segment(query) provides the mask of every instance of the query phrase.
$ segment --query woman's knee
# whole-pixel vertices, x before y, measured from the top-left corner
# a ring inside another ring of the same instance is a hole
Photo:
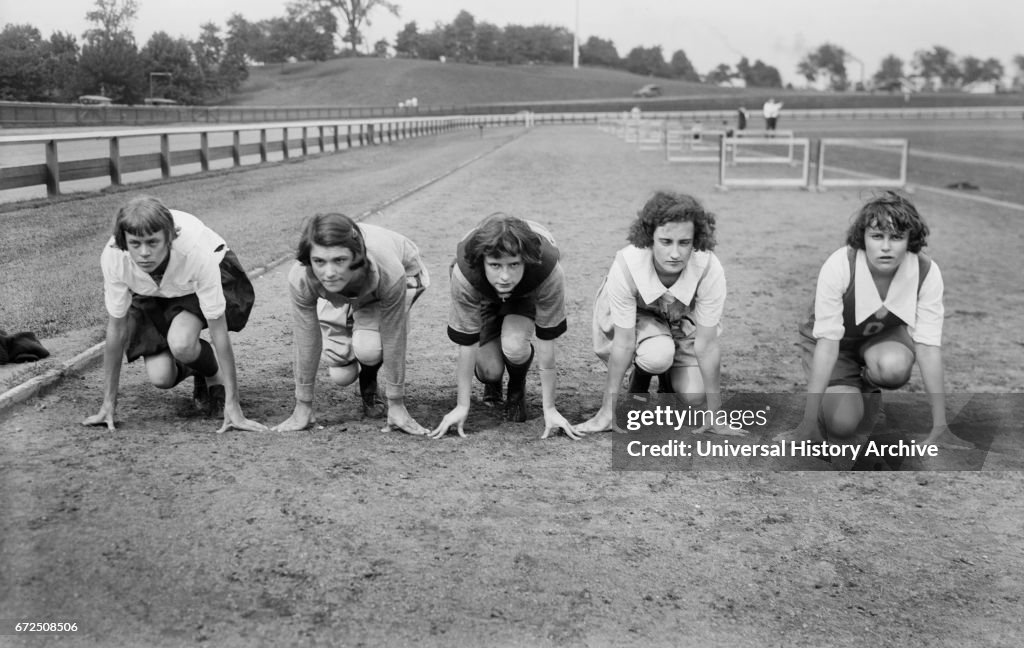
[[[187,332],[177,332],[173,330],[168,332],[167,341],[169,351],[174,358],[186,364],[195,361],[199,355],[199,340],[197,336],[194,337]]]
[[[533,321],[526,317],[519,315],[509,315],[503,318],[500,339],[502,355],[514,364],[521,364],[529,360],[532,350],[531,339],[532,335]]]
[[[850,390],[848,391],[828,392],[823,396],[821,417],[828,439],[837,440],[849,439],[856,434],[864,415],[864,408],[863,397],[859,390]]]
[[[150,383],[154,386],[161,389],[170,389],[178,384],[178,366],[168,354],[161,354],[145,358],[145,369]]]
[[[328,376],[332,383],[339,386],[346,386],[352,384],[358,376],[359,372],[359,365],[355,361],[347,365],[333,366],[328,368]]]
[[[353,352],[357,360],[362,364],[373,366],[380,364],[383,358],[382,343],[380,335],[378,331],[368,330],[357,330],[353,332],[352,341],[352,346]]]
[[[705,386],[698,366],[683,366],[681,367],[673,367],[671,371],[671,381],[674,392],[684,405],[691,407],[702,406],[706,401]]]
[[[639,368],[648,373],[658,375],[671,369],[675,353],[675,346],[671,336],[659,336],[648,338],[639,343],[637,347],[634,361]]]
[[[494,340],[479,347],[476,356],[475,373],[478,379],[484,382],[497,382],[501,380],[505,369],[505,364],[499,344],[498,340]]]
[[[874,348],[865,354],[865,376],[872,384],[882,388],[895,389],[903,386],[910,380],[914,361],[913,353],[901,345],[894,345],[887,349],[881,349],[874,353]]]

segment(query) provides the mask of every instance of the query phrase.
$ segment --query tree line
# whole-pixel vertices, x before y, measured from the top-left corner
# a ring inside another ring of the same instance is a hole
[[[863,76],[863,64],[850,53],[840,46],[830,43],[825,43],[806,55],[798,64],[798,72],[810,82],[825,81],[829,90],[844,91],[852,88],[862,90],[868,85],[873,88],[891,91],[904,89],[916,79],[918,83],[914,89],[935,90],[941,88],[960,88],[978,82],[989,82],[1000,84],[1006,73],[1004,66],[999,60],[991,57],[984,60],[970,55],[959,58],[949,49],[939,45],[915,52],[908,69],[904,60],[894,54],[887,55],[870,79],[850,82],[847,62],[859,63]],[[1013,61],[1017,69],[1016,84],[1024,80],[1024,55],[1017,54]]]
[[[574,34],[560,26],[511,24],[501,28],[462,9],[451,23],[438,23],[422,31],[416,22],[407,22],[391,43],[384,38],[370,45],[364,41],[364,29],[374,11],[387,11],[398,17],[400,7],[387,0],[295,0],[287,5],[283,16],[252,22],[235,12],[228,20],[224,30],[210,21],[201,25],[197,39],[175,38],[160,30],[139,48],[131,29],[138,12],[139,0],[96,0],[86,17],[90,25],[80,45],[74,35],[55,31],[47,41],[35,26],[7,24],[0,34],[0,100],[68,102],[83,94],[102,94],[119,103],[139,103],[148,95],[190,104],[213,103],[236,91],[247,78],[252,64],[297,61],[322,61],[341,55],[389,56],[488,64],[570,64],[574,58]],[[701,76],[681,48],[666,58],[661,46],[637,46],[621,57],[613,41],[593,36],[578,45],[579,62],[664,79],[766,88],[783,87],[778,69],[760,60],[740,59],[734,66],[723,62]],[[957,58],[946,47],[916,52],[908,75],[905,62],[895,55],[888,56],[870,80],[871,87],[895,90],[912,75],[941,87],[957,87],[978,81],[1002,79],[1005,71],[998,59]],[[863,64],[860,82],[850,83],[848,63],[861,63],[841,47],[827,42],[803,57],[796,70],[810,82],[824,81],[831,90],[863,89]],[[1024,55],[1013,59],[1024,78]]]

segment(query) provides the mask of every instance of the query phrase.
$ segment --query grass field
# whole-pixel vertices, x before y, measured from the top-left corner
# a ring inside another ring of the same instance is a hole
[[[1019,472],[953,473],[626,472],[611,470],[612,433],[539,441],[538,419],[509,425],[475,402],[465,440],[451,436],[436,442],[379,431],[380,421],[361,419],[352,390],[319,388],[317,427],[296,434],[211,434],[217,422],[191,414],[187,389],[155,391],[137,363],[124,370],[116,433],[76,424],[98,407],[102,377],[96,370],[68,380],[47,396],[12,410],[0,424],[0,562],[4,579],[0,604],[12,618],[52,614],[80,621],[82,646],[290,645],[557,646],[953,646],[967,648],[1020,645],[1021,547],[1024,483]],[[444,335],[448,306],[447,273],[456,240],[483,215],[501,209],[545,223],[560,241],[567,277],[569,331],[559,341],[559,408],[573,421],[596,411],[605,370],[589,348],[593,296],[638,206],[654,188],[671,187],[694,193],[719,215],[719,254],[730,282],[722,340],[724,389],[765,394],[797,394],[804,381],[792,339],[823,258],[840,244],[849,217],[869,191],[715,191],[711,166],[674,166],[591,128],[553,127],[524,132],[511,129],[406,142],[334,156],[145,188],[212,223],[252,268],[290,249],[303,216],[333,208],[356,214],[469,160],[473,163],[370,216],[370,221],[405,233],[418,243],[435,282],[414,307],[407,399],[414,417],[432,426],[453,403],[456,348]],[[922,193],[915,197],[933,229],[929,249],[946,280],[946,381],[956,394],[1019,392],[1024,380],[1017,263],[1021,232],[1018,212]],[[132,191],[6,214],[5,255],[24,237],[34,241],[17,266],[58,259],[17,276],[40,301],[65,293],[69,280],[83,286],[79,322],[102,321],[96,261],[106,220]],[[285,265],[256,280],[257,307],[249,327],[233,338],[246,414],[271,424],[284,420],[293,404],[292,362]],[[537,415],[539,382],[529,377],[529,403]],[[921,417],[895,408],[902,421]],[[62,274],[71,263],[83,276]]]
[[[346,58],[320,63],[298,63],[251,68],[249,79],[226,105],[280,106],[284,105],[391,106],[415,96],[420,105],[455,105],[542,101],[601,99],[627,97],[651,79],[618,70],[584,67],[575,70],[568,66],[541,65],[493,66],[406,59]],[[666,95],[736,96],[735,90],[675,80],[658,80]]]

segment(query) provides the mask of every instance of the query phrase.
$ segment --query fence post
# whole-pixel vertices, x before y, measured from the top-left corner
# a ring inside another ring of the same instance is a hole
[[[238,167],[241,165],[240,138],[240,131],[236,129],[233,133],[232,158],[234,167]]]
[[[266,129],[260,129],[260,140],[259,149],[260,153],[261,163],[266,163],[268,158],[267,149],[267,140]]]
[[[160,162],[161,174],[164,179],[171,177],[171,166],[169,140],[169,135],[165,133],[160,135]]]
[[[204,172],[209,171],[209,140],[208,133],[204,131],[205,132],[200,133],[200,158],[201,170]]]
[[[60,174],[59,163],[56,140],[49,140],[46,145],[46,168],[47,166],[46,181],[47,193],[49,197],[55,197],[60,195],[60,191],[59,187],[60,181]]]
[[[122,184],[122,176],[120,154],[119,137],[115,136],[109,140],[109,172],[111,185],[118,186]]]

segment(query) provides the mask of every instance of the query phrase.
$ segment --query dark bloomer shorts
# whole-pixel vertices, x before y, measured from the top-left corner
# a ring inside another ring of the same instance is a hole
[[[838,356],[827,386],[847,386],[859,389],[864,393],[878,389],[864,378],[865,363],[864,358],[865,351],[870,347],[881,342],[896,342],[905,346],[914,354],[915,346],[905,324],[887,329],[855,345],[847,345],[841,344]],[[798,334],[802,365],[806,376],[810,378],[816,340],[805,335]]]
[[[531,297],[514,297],[504,301],[483,300],[480,307],[480,314],[481,326],[479,344],[481,346],[492,340],[500,338],[502,324],[506,315],[519,315],[536,321],[536,303]]]
[[[205,329],[207,325],[196,294],[170,298],[134,295],[128,315],[129,329],[128,333],[129,339],[126,350],[127,361],[131,362],[138,358],[157,354],[169,350],[166,338],[171,322],[182,312],[189,312],[199,318]],[[244,269],[233,252],[229,250],[225,254],[220,264],[221,283],[226,303],[226,319],[228,330],[235,332],[243,330],[246,325],[255,301],[254,289]]]

